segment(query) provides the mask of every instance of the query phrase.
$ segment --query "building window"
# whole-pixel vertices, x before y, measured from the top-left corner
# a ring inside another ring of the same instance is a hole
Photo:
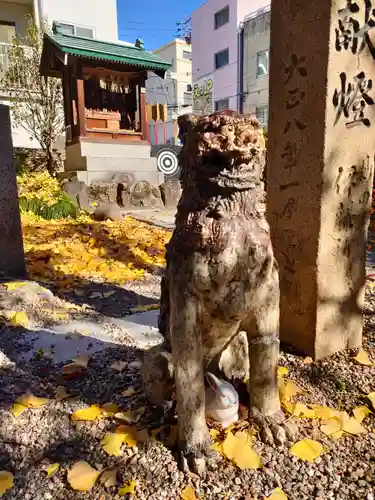
[[[94,38],[94,29],[89,27],[78,26],[76,25],[64,23],[59,23],[59,32],[68,35],[73,35],[81,37],[90,38]]]
[[[0,43],[12,43],[13,38],[16,36],[16,26],[14,22],[9,22],[0,20]]]
[[[268,50],[266,50],[257,53],[257,77],[263,76],[268,74],[269,65],[268,64]]]
[[[228,64],[229,64],[229,49],[227,48],[215,54],[215,69],[219,69],[224,66]]]
[[[192,53],[188,51],[183,51],[183,58],[186,59],[191,60],[192,58]]]
[[[229,5],[221,10],[214,14],[214,29],[216,30],[218,29],[229,22]]]
[[[229,109],[229,98],[224,98],[226,99],[222,99],[215,101],[215,111],[224,111]]]
[[[256,116],[262,127],[266,127],[268,123],[268,105],[264,105],[256,108],[256,113],[255,111]]]

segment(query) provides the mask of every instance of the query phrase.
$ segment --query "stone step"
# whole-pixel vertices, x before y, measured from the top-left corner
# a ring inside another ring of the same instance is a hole
[[[119,158],[123,159],[132,158],[136,158],[149,159],[151,156],[151,146],[148,144],[133,144],[119,143],[117,144],[113,142],[109,143],[98,143],[85,141],[81,143],[81,152],[82,156],[90,157],[109,158]]]
[[[109,171],[116,172],[127,172],[131,171],[144,172],[157,172],[157,165],[156,158],[146,157],[145,158],[129,157],[124,158],[110,156],[105,158],[99,157],[91,156],[86,158],[87,170],[91,172]]]

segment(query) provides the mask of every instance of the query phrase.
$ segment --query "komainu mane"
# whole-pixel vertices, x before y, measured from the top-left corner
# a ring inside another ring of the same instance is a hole
[[[165,339],[163,347],[154,352],[154,369],[145,374],[145,385],[150,398],[171,396],[167,385],[174,377],[179,428],[179,445],[183,467],[199,472],[203,471],[210,441],[205,419],[204,372],[220,370],[228,378],[249,374],[250,415],[262,429],[262,436],[269,442],[284,442],[289,426],[283,426],[277,386],[277,366],[279,351],[279,287],[278,268],[273,253],[269,228],[263,209],[264,192],[262,175],[265,164],[265,140],[258,121],[252,116],[226,111],[202,117],[185,115],[179,119],[180,132],[183,139],[181,158],[183,192],[178,206],[175,230],[167,247],[166,270],[162,283],[161,310],[158,326]]]

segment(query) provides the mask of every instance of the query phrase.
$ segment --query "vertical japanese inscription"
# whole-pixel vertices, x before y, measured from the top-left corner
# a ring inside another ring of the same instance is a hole
[[[335,48],[337,52],[350,51],[358,57],[363,51],[367,47],[373,57],[375,58],[375,51],[374,46],[369,35],[369,31],[375,27],[375,10],[372,5],[372,0],[362,0],[358,2],[354,0],[346,0],[346,8],[338,10],[338,24],[335,30]],[[371,122],[367,114],[367,107],[375,104],[374,98],[370,95],[373,87],[372,79],[367,78],[364,71],[358,70],[354,76],[349,77],[346,72],[341,72],[339,76],[340,80],[340,86],[335,89],[332,99],[332,102],[336,112],[334,120],[334,126],[343,118],[347,128],[362,125],[370,128]]]
[[[301,80],[307,77],[306,60],[304,56],[300,57],[296,54],[292,54],[290,62],[284,69],[284,83],[286,87],[286,95],[285,108],[287,119],[284,129],[284,135],[287,135],[294,128],[303,131],[306,127],[306,125],[296,114],[299,107],[306,97],[306,91],[300,88]],[[299,147],[298,142],[288,138],[281,155],[284,169],[288,170],[289,176],[292,172],[292,168],[297,165],[299,152]],[[293,110],[294,115],[293,119],[288,113]]]

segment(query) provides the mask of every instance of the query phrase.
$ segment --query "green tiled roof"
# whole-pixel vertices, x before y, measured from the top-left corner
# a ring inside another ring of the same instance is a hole
[[[151,70],[168,70],[172,65],[157,56],[140,48],[126,45],[69,35],[56,32],[52,34],[44,34],[61,52],[81,57],[102,60],[136,66]]]

